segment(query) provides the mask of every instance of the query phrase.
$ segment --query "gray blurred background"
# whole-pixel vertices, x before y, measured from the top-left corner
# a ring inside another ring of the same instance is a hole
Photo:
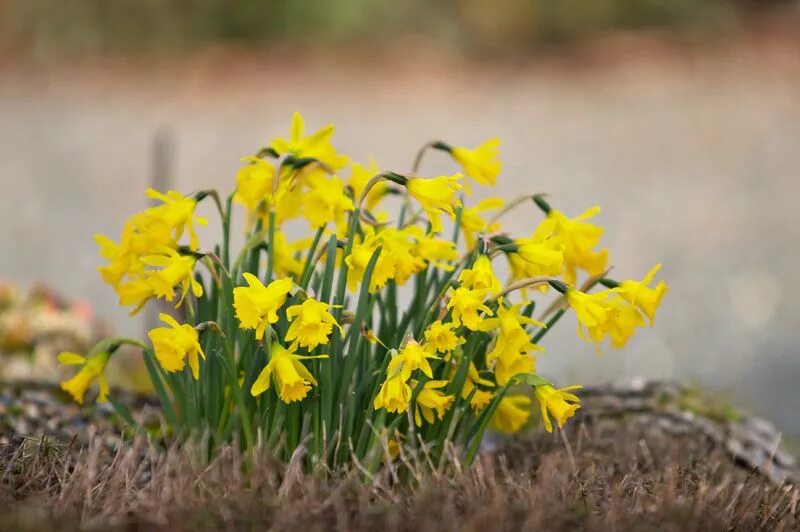
[[[292,111],[301,111],[313,129],[334,122],[336,147],[358,160],[373,156],[385,168],[407,171],[418,145],[433,138],[470,146],[492,136],[501,137],[504,169],[495,193],[510,198],[524,192],[548,192],[553,205],[573,215],[598,202],[616,277],[640,278],[657,261],[670,288],[654,329],[642,331],[623,352],[609,350],[601,357],[575,337],[572,318],[549,336],[538,369],[561,382],[593,383],[641,376],[694,383],[729,397],[735,405],[774,419],[787,434],[800,436],[800,382],[798,274],[800,227],[800,37],[797,2],[673,2],[606,0],[587,10],[584,3],[539,1],[520,3],[416,2],[390,10],[381,3],[350,0],[333,8],[315,8],[312,2],[55,2],[5,1],[0,7],[0,243],[0,277],[20,283],[47,282],[69,297],[86,298],[118,332],[143,334],[142,318],[128,318],[95,270],[100,262],[91,235],[100,232],[116,238],[126,217],[147,205],[142,191],[152,183],[156,137],[167,144],[167,172],[178,190],[232,189],[239,158],[287,131]],[[538,219],[537,212],[520,210],[506,220],[507,230],[528,233]],[[453,171],[445,157],[432,156],[425,162],[424,173]]]

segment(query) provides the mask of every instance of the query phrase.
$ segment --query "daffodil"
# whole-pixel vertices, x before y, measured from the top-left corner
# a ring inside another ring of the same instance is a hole
[[[417,395],[415,402],[416,407],[414,415],[416,425],[421,427],[423,417],[427,423],[431,424],[435,423],[436,419],[443,419],[444,415],[453,403],[455,397],[442,393],[439,389],[447,385],[450,382],[446,380],[431,380],[424,383],[422,388]],[[411,387],[414,389],[417,385],[416,381],[411,381]]]
[[[322,227],[329,223],[334,223],[340,233],[346,232],[346,213],[354,209],[353,201],[345,194],[344,185],[338,177],[316,179],[311,189],[302,196],[303,213],[313,229]]]
[[[75,353],[63,352],[58,355],[58,360],[60,364],[81,366],[78,372],[71,378],[60,383],[61,388],[72,396],[76,403],[82,404],[86,392],[94,381],[98,381],[99,389],[98,402],[106,402],[109,391],[109,385],[104,375],[104,371],[110,357],[110,352],[102,352],[92,355],[87,358]]]
[[[312,239],[306,238],[290,243],[287,238],[285,233],[279,230],[274,230],[272,244],[274,248],[273,259],[274,257],[273,270],[277,276],[292,276],[296,278],[301,275],[304,265],[303,260],[299,259],[295,256],[298,252],[308,249],[312,243]]]
[[[182,255],[170,248],[161,248],[156,250],[157,254],[143,257],[142,261],[146,264],[160,269],[147,271],[147,282],[151,286],[156,297],[162,297],[171,302],[175,296],[175,286],[181,286],[181,296],[178,305],[182,303],[189,291],[196,297],[203,296],[203,286],[194,278],[195,257],[190,255]]]
[[[647,274],[641,282],[630,280],[622,281],[614,291],[634,306],[650,320],[651,327],[654,323],[656,311],[660,304],[662,299],[668,290],[666,283],[662,279],[653,289],[648,286],[652,281],[655,275],[661,269],[661,264],[656,264]]]
[[[437,233],[442,231],[441,212],[447,213],[451,220],[455,218],[455,208],[460,207],[462,202],[456,197],[456,192],[463,187],[458,181],[462,177],[460,173],[450,176],[443,176],[432,178],[411,178],[407,180],[406,187],[410,195],[418,201],[427,214],[431,225],[432,231]]]
[[[402,286],[415,274],[423,270],[426,263],[425,259],[414,254],[413,252],[415,244],[416,233],[415,229],[423,230],[417,227],[411,227],[400,230],[390,227],[386,227],[377,232],[377,241],[382,247],[381,257],[378,259],[381,264],[376,266],[376,270],[380,266],[380,270],[391,271],[391,277],[397,284]]]
[[[243,275],[249,287],[238,287],[233,289],[235,313],[242,329],[255,329],[255,335],[258,340],[262,339],[267,325],[276,323],[278,319],[277,311],[283,306],[294,283],[289,277],[272,281],[268,286],[264,286],[258,278],[246,271]]]
[[[278,395],[281,401],[288,403],[299,401],[305,398],[312,387],[318,383],[308,370],[300,361],[306,359],[314,359],[327,358],[327,355],[309,356],[302,356],[291,352],[276,342],[272,346],[270,360],[266,366],[260,373],[251,387],[251,395],[257,396],[269,389],[272,381],[274,380]]]
[[[458,279],[462,286],[470,289],[479,290],[484,290],[492,294],[496,294],[500,292],[502,288],[501,283],[494,273],[491,262],[488,256],[484,255],[480,255],[473,264],[471,268],[463,270],[459,275]]]
[[[490,233],[500,230],[500,223],[496,221],[491,223],[480,214],[483,212],[501,209],[505,205],[505,201],[501,198],[497,197],[491,197],[482,200],[472,207],[463,207],[460,218],[460,227],[465,237],[468,248],[474,247],[477,233]]]
[[[335,325],[343,335],[343,330],[329,311],[330,304],[309,298],[301,304],[288,307],[286,313],[287,319],[292,322],[286,333],[285,340],[289,342],[296,341],[302,347],[312,350],[318,346],[327,342]]]
[[[156,358],[165,371],[174,372],[184,370],[187,358],[195,381],[199,379],[199,357],[206,358],[200,345],[198,331],[189,324],[180,324],[170,315],[162,313],[158,315],[160,320],[170,326],[155,328],[149,331],[148,335],[151,340]]]
[[[238,170],[236,177],[237,185],[234,200],[245,206],[248,212],[248,217],[250,221],[261,203],[269,198],[275,185],[275,168],[273,164],[260,158],[254,157],[243,157],[240,161],[248,163]]]
[[[555,222],[549,218],[539,224],[531,237],[518,239],[513,242],[517,247],[516,251],[508,254],[513,276],[519,279],[540,276],[555,276],[560,274],[564,267],[564,258],[563,243],[558,239],[554,237]]]
[[[462,166],[465,174],[473,179],[480,184],[486,186],[494,186],[503,164],[498,160],[500,139],[496,138],[492,138],[473,149],[457,146],[450,148],[450,153],[454,160]]]
[[[344,259],[348,269],[348,275],[347,280],[350,290],[356,290],[362,281],[370,260],[380,243],[374,231],[367,231],[363,239],[359,237],[354,244],[350,254]],[[395,275],[395,263],[389,255],[381,252],[372,273],[368,289],[370,293],[375,293],[381,290],[385,284]]]
[[[570,386],[556,390],[553,386],[547,384],[534,387],[534,392],[540,406],[545,428],[548,432],[552,432],[553,427],[550,418],[551,415],[556,421],[558,427],[562,427],[566,423],[567,419],[571,418],[580,407],[580,399],[575,395],[567,392],[581,388],[583,386],[577,385]]]
[[[133,280],[121,282],[118,286],[116,290],[119,297],[119,304],[122,306],[132,306],[134,307],[130,314],[135,315],[151,298],[155,297],[155,293],[151,284],[143,278]]]
[[[498,384],[505,385],[516,375],[523,373],[533,373],[535,369],[535,358],[528,354],[532,351],[542,351],[542,348],[532,343],[531,339],[524,327],[526,325],[532,325],[545,326],[540,322],[520,314],[520,303],[507,308],[501,303],[498,308],[496,317],[484,320],[481,324],[481,330],[488,331],[499,329],[494,346],[486,355],[487,364],[494,364],[495,376]]]
[[[474,331],[479,330],[482,317],[478,312],[483,312],[487,317],[493,314],[490,308],[484,304],[487,294],[487,290],[474,290],[463,287],[452,289],[449,294],[449,300],[446,307],[452,311],[452,321],[455,326],[459,326],[462,324],[469,329]]]
[[[298,113],[293,114],[289,138],[277,138],[270,143],[270,148],[275,151],[278,155],[289,154],[297,158],[314,158],[334,169],[340,169],[347,165],[348,160],[346,156],[338,154],[330,143],[330,139],[334,131],[334,125],[328,125],[308,136],[304,136],[304,118]]]
[[[493,382],[487,379],[482,378],[474,363],[470,362],[466,379],[463,386],[461,395],[463,399],[470,399],[470,405],[473,409],[475,413],[481,412],[492,400],[494,393],[490,391],[478,388],[478,385],[491,388],[495,386]]]
[[[411,249],[411,253],[416,259],[421,260],[423,264],[427,263],[446,271],[452,271],[453,266],[447,263],[460,258],[455,243],[449,240],[445,240],[432,235],[425,235],[421,227],[417,226],[411,226],[406,228],[406,232],[411,234],[413,244]]]
[[[644,326],[644,320],[636,308],[611,290],[606,290],[591,294],[587,294],[570,288],[566,295],[567,303],[576,313],[578,321],[578,334],[582,339],[599,344],[608,336],[611,340],[612,346],[616,348],[624,347],[628,340],[634,333],[636,327]]]
[[[587,210],[575,218],[569,218],[561,212],[554,209],[549,212],[548,217],[555,222],[554,234],[563,245],[564,262],[566,267],[565,276],[566,283],[575,284],[577,277],[577,269],[582,269],[590,275],[598,275],[606,269],[608,261],[608,253],[606,248],[595,252],[594,248],[598,245],[604,232],[603,228],[587,221],[595,216],[601,210],[598,205]]]
[[[531,398],[525,395],[506,395],[500,401],[491,419],[491,425],[493,429],[499,432],[508,434],[515,433],[522,429],[531,415],[530,406],[532,402]]]
[[[151,220],[163,221],[168,226],[174,230],[174,238],[178,241],[185,230],[190,235],[190,248],[195,251],[198,247],[198,238],[195,231],[194,224],[207,225],[207,220],[194,214],[197,202],[193,197],[187,197],[176,191],[169,191],[165,193],[161,193],[153,189],[147,189],[146,194],[149,198],[156,199],[164,203],[148,209],[143,213]]]
[[[467,341],[455,333],[453,329],[454,327],[452,323],[443,323],[438,319],[428,326],[424,332],[425,342],[425,347],[429,352],[436,353],[447,353],[451,352]]]
[[[387,375],[391,376],[400,375],[403,381],[408,380],[414,370],[420,369],[427,377],[432,378],[433,372],[428,359],[439,359],[436,355],[426,351],[418,342],[409,341],[389,363],[387,370]]]
[[[407,411],[412,391],[410,387],[407,383],[400,375],[396,375],[385,380],[373,401],[373,405],[376,410],[383,408],[392,413],[398,413]]]

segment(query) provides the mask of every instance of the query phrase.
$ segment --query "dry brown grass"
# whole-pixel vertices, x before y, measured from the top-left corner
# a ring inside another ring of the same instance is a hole
[[[241,454],[225,448],[210,464],[197,459],[197,450],[175,449],[159,454],[142,441],[106,460],[101,451],[87,450],[78,453],[35,442],[6,446],[1,455],[0,530],[138,529],[189,530],[251,529],[292,530],[500,530],[544,529],[563,530],[790,530],[799,528],[796,488],[771,486],[761,475],[738,468],[720,451],[697,439],[666,437],[635,428],[600,429],[581,425],[570,432],[571,454],[560,439],[545,435],[512,443],[504,455],[485,453],[479,463],[468,472],[421,475],[417,481],[398,485],[388,470],[370,481],[355,471],[332,478],[305,475],[295,466],[284,467],[262,456],[256,456],[249,473],[245,473]]]

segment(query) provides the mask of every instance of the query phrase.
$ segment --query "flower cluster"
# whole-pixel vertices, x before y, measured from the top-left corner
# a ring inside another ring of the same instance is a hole
[[[557,389],[538,373],[537,356],[542,338],[569,309],[575,310],[580,338],[598,346],[608,339],[614,348],[623,347],[637,329],[651,323],[667,288],[663,281],[651,287],[658,265],[640,281],[608,279],[609,253],[599,245],[604,230],[591,221],[600,211],[596,206],[573,218],[551,207],[540,194],[508,202],[492,197],[468,203],[476,188],[494,186],[501,170],[497,138],[472,149],[438,141],[424,145],[411,172],[381,171],[374,162],[358,165],[332,146],[332,125],[306,135],[303,119],[295,113],[288,138],[278,138],[242,161],[234,190],[223,204],[216,192],[147,194],[162,203],[131,217],[117,242],[97,236],[106,264],[99,269],[103,279],[117,291],[121,304],[137,310],[154,297],[177,303],[174,315],[160,315],[166,326],[153,329],[144,356],[168,421],[187,434],[211,430],[221,442],[235,437],[250,447],[258,440],[288,458],[303,441],[314,460],[335,466],[353,458],[370,469],[397,454],[388,447],[425,445],[428,456],[440,456],[450,444],[472,460],[486,428],[513,433],[528,425],[537,402],[545,430],[561,427],[580,408],[575,386]],[[86,359],[64,354],[63,361],[82,365],[80,372],[62,386],[80,401],[92,381],[99,380],[102,395],[108,394],[102,375],[110,351],[101,350]],[[214,252],[200,250],[194,226],[206,222],[194,213],[198,202],[209,197],[217,201],[224,239]],[[502,230],[501,219],[510,209],[527,207],[542,216],[528,236],[512,237]],[[453,159],[460,174],[422,177],[418,169],[427,150],[441,151]],[[245,209],[245,244],[235,256],[230,253],[232,211],[237,204]],[[401,200],[400,211],[393,218],[387,209],[390,196]],[[289,235],[308,228],[312,236],[292,240]],[[551,299],[545,310],[537,312],[536,301]]]

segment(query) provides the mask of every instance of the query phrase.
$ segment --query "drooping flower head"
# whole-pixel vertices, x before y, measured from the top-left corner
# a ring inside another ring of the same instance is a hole
[[[86,392],[94,381],[98,381],[99,389],[98,402],[106,402],[109,390],[109,385],[104,375],[104,371],[110,357],[110,352],[102,351],[87,358],[75,353],[65,352],[58,354],[59,363],[67,365],[77,365],[81,366],[78,372],[71,378],[60,383],[61,388],[68,393],[78,404],[82,404]]]
[[[601,210],[598,205],[587,210],[575,218],[569,218],[561,212],[554,209],[548,213],[549,219],[555,221],[554,234],[563,245],[564,262],[566,267],[565,277],[566,283],[575,284],[577,277],[577,269],[582,269],[592,276],[600,274],[607,268],[608,260],[608,249],[595,250],[604,232],[603,228],[587,221],[595,216]]]
[[[456,192],[463,187],[458,181],[462,177],[461,173],[450,176],[443,176],[432,178],[411,178],[407,180],[406,185],[409,194],[419,202],[427,214],[431,225],[432,231],[437,233],[442,231],[441,212],[447,213],[451,220],[455,218],[455,208],[461,206],[461,202],[456,196]]]
[[[606,290],[591,294],[587,294],[570,288],[566,295],[567,303],[575,311],[578,322],[578,335],[586,341],[599,344],[608,336],[611,340],[612,347],[619,348],[623,347],[634,333],[636,328],[644,325],[644,320],[636,308],[611,290]]]
[[[206,358],[200,345],[198,331],[189,324],[179,324],[172,316],[163,313],[159,315],[160,320],[170,326],[156,328],[149,331],[148,335],[151,340],[156,358],[165,371],[174,372],[184,370],[187,358],[195,381],[199,379],[199,357]]]
[[[343,329],[329,312],[330,304],[309,298],[301,304],[288,307],[286,313],[288,320],[292,322],[284,338],[288,342],[296,341],[299,346],[304,347],[311,351],[319,345],[326,343],[335,325],[343,335]]]
[[[546,384],[534,387],[535,395],[540,404],[541,412],[545,427],[548,432],[552,432],[553,427],[550,418],[551,415],[556,421],[558,427],[563,427],[567,420],[574,415],[576,411],[580,408],[580,399],[575,395],[567,392],[574,390],[579,389],[583,386],[575,385],[559,389],[556,389],[552,386]]]
[[[492,197],[482,200],[472,207],[463,207],[460,219],[460,227],[464,234],[468,248],[474,247],[477,233],[490,233],[500,230],[500,222],[491,222],[484,218],[480,213],[500,209],[505,205],[505,201],[501,198],[497,197]]]
[[[328,358],[328,355],[308,356],[297,355],[277,343],[273,343],[269,362],[256,379],[251,387],[251,395],[257,396],[269,389],[273,380],[278,394],[281,401],[288,403],[299,401],[305,398],[312,387],[317,385],[317,381],[308,370],[300,361],[304,359],[315,359]]]
[[[373,405],[376,410],[383,408],[392,413],[398,413],[407,411],[412,391],[410,387],[399,374],[395,376],[387,378],[374,398]]]
[[[415,400],[416,407],[414,415],[415,422],[417,426],[421,426],[423,417],[427,423],[431,424],[435,423],[436,419],[443,419],[444,415],[453,403],[455,397],[442,393],[439,389],[447,385],[450,381],[442,380],[431,380],[424,383]],[[417,382],[412,380],[410,384],[413,390],[417,385]]]
[[[555,222],[550,219],[544,219],[537,227],[531,237],[518,239],[514,241],[517,247],[517,251],[508,254],[513,276],[519,279],[540,276],[555,276],[560,274],[564,267],[564,249],[563,244],[559,239],[554,237]]]
[[[459,275],[458,279],[462,286],[470,289],[487,291],[488,293],[497,294],[501,291],[502,285],[498,278],[495,276],[491,262],[488,256],[484,255],[480,255],[475,261],[471,268],[463,270]]]
[[[478,183],[485,186],[494,186],[503,164],[498,160],[499,152],[500,139],[496,138],[492,138],[473,149],[456,146],[451,148],[450,153],[454,160],[462,166],[465,174],[473,179]]]
[[[249,286],[233,288],[235,314],[240,323],[240,327],[244,329],[255,329],[255,335],[258,340],[262,339],[267,325],[276,323],[278,319],[277,311],[283,306],[294,283],[289,277],[272,281],[268,286],[264,286],[258,278],[246,271],[243,275]]]
[[[400,375],[403,381],[408,380],[414,370],[420,369],[427,377],[432,378],[433,372],[428,359],[439,359],[436,355],[425,350],[421,345],[413,341],[409,341],[389,363],[387,370],[387,375],[391,376]]]
[[[515,433],[522,429],[531,415],[530,406],[532,402],[531,398],[526,395],[506,395],[501,400],[491,419],[491,425],[494,430],[504,433]]]
[[[464,338],[460,337],[454,332],[452,323],[443,323],[438,319],[428,326],[424,332],[425,342],[425,347],[429,352],[436,353],[447,353],[451,352],[466,341]]]
[[[641,282],[630,280],[622,281],[614,291],[634,306],[650,320],[651,327],[654,323],[656,311],[669,288],[662,279],[654,288],[647,286],[652,282],[655,275],[661,268],[661,264],[656,264],[647,274]]]
[[[478,312],[482,312],[487,316],[491,316],[493,313],[491,309],[484,304],[487,294],[487,290],[474,290],[464,287],[460,287],[450,290],[447,308],[452,310],[452,321],[455,326],[459,326],[462,324],[469,329],[475,331],[480,329],[480,323],[483,318]]]
[[[494,368],[495,377],[499,385],[505,385],[516,375],[524,373],[533,373],[535,369],[535,357],[530,355],[531,351],[543,351],[543,349],[532,342],[528,332],[524,329],[524,325],[534,325],[543,326],[543,324],[531,318],[521,315],[520,310],[520,304],[507,307],[501,303],[498,308],[496,317],[484,320],[481,324],[481,330],[488,331],[499,329],[493,348],[486,354],[486,362]]]
[[[198,238],[195,231],[194,224],[207,225],[207,220],[202,217],[195,216],[194,212],[198,201],[193,197],[187,197],[176,191],[172,190],[164,194],[152,189],[147,189],[146,194],[149,198],[156,199],[164,204],[144,210],[144,215],[149,219],[149,223],[162,222],[174,231],[174,239],[178,241],[185,230],[190,235],[190,249],[194,250],[198,249]]]
[[[182,255],[173,249],[164,247],[153,251],[157,253],[142,258],[143,263],[160,269],[146,271],[146,278],[156,297],[163,297],[168,301],[172,301],[175,296],[175,287],[181,287],[181,296],[178,305],[182,303],[189,291],[196,297],[202,296],[203,292],[202,285],[194,278],[195,257],[190,255]]]
[[[313,229],[322,227],[329,223],[333,223],[341,236],[346,232],[346,213],[354,209],[353,201],[345,194],[344,185],[338,177],[321,177],[314,179],[310,188],[302,197],[303,213]]]

